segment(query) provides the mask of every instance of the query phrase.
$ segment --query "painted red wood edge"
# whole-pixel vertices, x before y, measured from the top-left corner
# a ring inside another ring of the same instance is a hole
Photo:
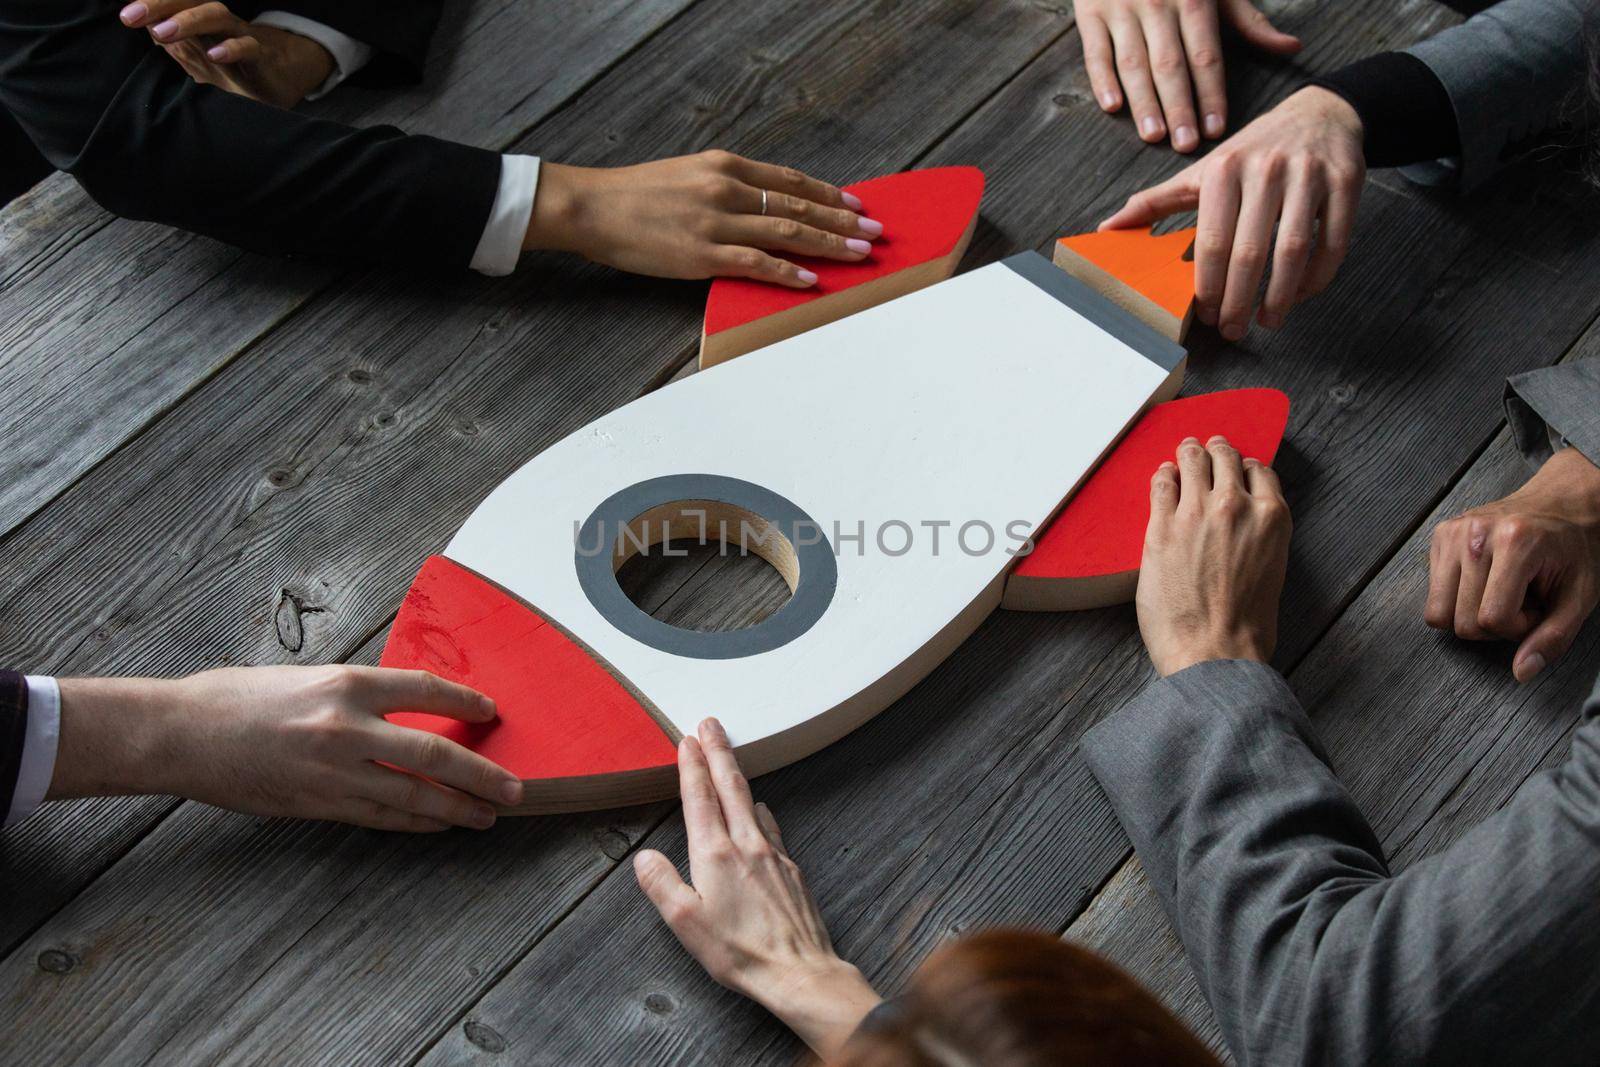
[[[1149,496],[1150,477],[1163,461],[1173,459],[1178,444],[1191,435],[1203,442],[1215,434],[1225,435],[1243,455],[1271,464],[1281,443],[1289,412],[1289,397],[1275,389],[1257,388],[1225,391],[1178,399],[1150,408],[1037,538],[1034,550],[1019,561],[1013,573],[1030,578],[1084,578],[1121,573],[1139,568],[1150,511]]]
[[[786,257],[819,275],[817,284],[802,290],[747,279],[717,278],[711,285],[705,312],[705,334],[714,334],[884,276],[949,255],[978,211],[985,182],[983,173],[975,167],[953,166],[892,174],[844,187],[863,201],[863,214],[884,224],[884,235],[873,241],[873,252],[864,260],[851,263],[805,257]]]
[[[395,723],[441,734],[480,753],[525,780],[599,774],[662,766],[675,762],[675,746],[642,705],[604,666],[537,612],[497,586],[447,558],[435,555],[425,561],[402,604],[381,658],[381,665],[427,670],[480,691],[497,701],[498,719],[494,723],[473,725],[423,713],[399,713],[388,716]]]

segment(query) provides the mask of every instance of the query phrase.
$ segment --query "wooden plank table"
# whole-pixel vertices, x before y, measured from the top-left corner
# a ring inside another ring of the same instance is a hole
[[[222,663],[373,662],[413,569],[499,480],[541,447],[681,371],[695,350],[704,285],[636,279],[551,256],[531,256],[510,279],[444,278],[271,261],[157,226],[111,219],[59,175],[0,213],[0,552],[0,664],[46,673],[180,673]],[[561,818],[506,819],[492,831],[411,838],[325,824],[253,819],[163,797],[58,804],[0,835],[0,1061],[22,1063],[793,1063],[797,1044],[764,1014],[713,985],[680,950],[632,884],[630,854],[644,845],[684,854],[676,804]],[[1600,349],[1600,228],[1572,211],[1574,183],[1553,168],[1514,176],[1465,204],[1425,193],[1382,171],[1369,180],[1353,252],[1335,289],[1298,312],[1285,331],[1229,345],[1197,329],[1187,391],[1273,384],[1295,401],[1281,464],[1297,523],[1278,663],[1307,702],[1337,764],[1400,865],[1446,844],[1562,752],[1600,648],[1588,630],[1569,659],[1525,691],[1510,681],[1507,650],[1442,640],[1420,623],[1427,532],[1436,521],[1521,479],[1497,403],[1505,374]],[[453,4],[426,85],[394,95],[344,88],[319,110],[582,163],[616,164],[719,145],[843,182],[912,166],[972,162],[991,182],[967,267],[1089,227],[1130,193],[1183,164],[1100,113],[1089,95],[1069,3],[968,0],[800,5],[732,0],[510,4]],[[1124,962],[1214,1042],[1217,1033],[1128,845],[1075,751],[1078,737],[1151,677],[1129,609],[1065,616],[998,614],[914,692],[843,743],[760,781],[845,953],[889,991],[941,940],[985,923],[1028,923],[1086,941]],[[1280,4],[1280,21],[1309,42],[1294,64],[1231,56],[1235,126],[1312,72],[1426,35],[1458,19],[1429,0]],[[727,624],[773,603],[774,577],[751,561],[705,553],[642,564],[629,579],[658,616],[685,625]]]

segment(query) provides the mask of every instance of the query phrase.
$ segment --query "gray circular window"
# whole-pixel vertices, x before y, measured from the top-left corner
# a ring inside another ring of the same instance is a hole
[[[808,514],[786,498],[754,483],[718,475],[684,474],[650,479],[622,489],[601,503],[579,529],[575,554],[577,577],[586,596],[598,612],[622,633],[661,651],[694,658],[725,659],[753,655],[779,648],[809,630],[826,611],[837,587],[837,562],[828,536]],[[704,632],[685,629],[655,619],[632,602],[617,583],[616,570],[634,555],[659,543],[687,538],[718,541],[761,556],[776,569],[790,587],[792,597],[772,615],[747,628],[723,632]]]

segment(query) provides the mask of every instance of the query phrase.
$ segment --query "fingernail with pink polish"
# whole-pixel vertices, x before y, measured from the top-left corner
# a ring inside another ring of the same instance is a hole
[[[855,254],[866,255],[871,251],[871,244],[865,240],[853,238],[848,238],[845,242],[847,249]]]
[[[130,26],[136,24],[148,14],[148,7],[143,3],[132,3],[122,9],[119,15],[120,20]]]
[[[854,211],[858,211],[862,210],[863,205],[861,200],[856,196],[848,192],[841,192],[841,196],[845,206]]]
[[[874,237],[883,235],[884,227],[882,223],[876,220],[862,216],[858,221],[858,228],[864,233]]]
[[[807,286],[815,284],[819,278],[814,272],[804,269],[800,269],[797,274],[797,278],[802,284]]]
[[[227,55],[227,49],[225,45],[217,45],[207,50],[207,56],[212,59],[217,61],[221,61],[225,59]]]
[[[1221,115],[1217,113],[1208,113],[1204,119],[1204,128],[1207,135],[1214,138],[1221,136],[1224,130],[1224,121]]]
[[[178,23],[174,20],[169,19],[155,25],[150,31],[155,38],[163,41],[175,36],[179,28]]]

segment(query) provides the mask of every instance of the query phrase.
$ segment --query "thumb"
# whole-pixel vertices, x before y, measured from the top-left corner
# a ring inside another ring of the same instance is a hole
[[[1513,660],[1513,675],[1519,683],[1527,683],[1568,651],[1587,616],[1591,606],[1574,586],[1570,584],[1561,590],[1553,607],[1525,638],[1519,646]]]
[[[1267,16],[1249,0],[1223,0],[1222,7],[1225,18],[1249,43],[1260,49],[1280,55],[1291,55],[1299,52],[1304,45],[1297,37],[1283,32],[1274,27]]]
[[[654,850],[641,850],[634,858],[634,869],[639,886],[670,927],[676,927],[688,908],[698,901],[698,894],[683,881],[676,868],[661,852]]]
[[[1099,224],[1098,230],[1146,227],[1161,219],[1176,213],[1196,208],[1200,202],[1198,184],[1187,169],[1168,180],[1132,195],[1121,209]]]

